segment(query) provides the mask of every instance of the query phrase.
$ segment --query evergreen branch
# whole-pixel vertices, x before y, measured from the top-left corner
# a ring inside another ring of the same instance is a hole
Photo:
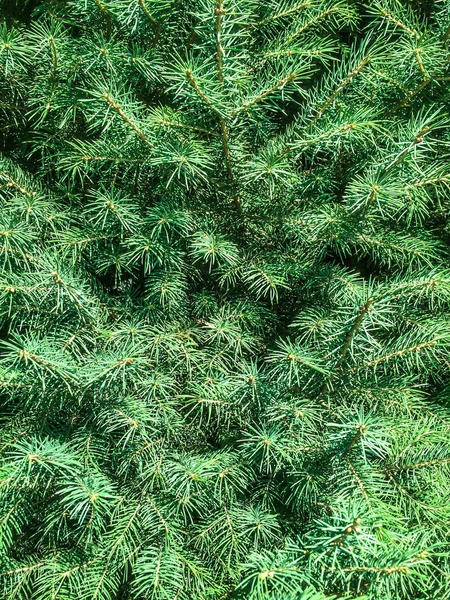
[[[60,579],[63,580],[69,577],[74,573],[81,570],[85,569],[92,564],[101,560],[102,560],[103,556],[101,555],[96,557],[85,562],[75,566],[59,574]],[[62,581],[57,592],[58,593],[62,585]]]
[[[111,33],[112,25],[112,21],[111,16],[108,10],[105,5],[100,1],[102,0],[94,0],[95,3],[101,12],[105,20],[106,26],[106,32],[107,38],[109,38]]]
[[[123,121],[133,129],[139,138],[146,143],[151,146],[152,144],[148,138],[141,130],[136,124],[124,111],[121,105],[114,100],[107,92],[103,92],[102,96],[110,107],[121,117]]]
[[[28,190],[22,186],[16,181],[7,173],[4,171],[0,171],[0,176],[7,180],[7,187],[11,187],[18,190],[21,193],[30,198],[35,195],[36,195],[36,192],[35,192]]]
[[[335,127],[316,136],[289,143],[285,146],[281,154],[282,157],[286,156],[294,150],[305,149],[309,147],[332,138],[341,134],[350,132],[356,129],[357,125],[354,123],[345,123],[345,124]],[[368,127],[372,126],[369,122]],[[363,126],[366,124],[358,124]]]
[[[420,71],[424,78],[424,80],[428,80],[428,76],[425,69],[420,55],[422,50],[420,49],[422,48],[414,48],[413,51],[414,57],[418,66]]]
[[[360,530],[359,524],[360,525],[363,519],[357,517],[353,520],[352,524],[345,528],[342,534],[336,538],[333,542],[334,546],[341,546],[344,542],[348,536],[354,533],[358,533]]]
[[[187,80],[191,86],[195,91],[201,100],[215,113],[220,117],[222,116],[219,110],[215,107],[213,103],[202,90],[192,72],[190,69],[186,69],[185,72]]]
[[[136,507],[126,525],[120,535],[115,541],[105,559],[106,566],[100,578],[99,579],[92,598],[94,600],[99,597],[99,595],[101,592],[101,588],[110,568],[110,564],[115,554],[117,549],[122,543],[128,531],[132,525],[141,507],[141,502],[138,502]]]
[[[316,114],[313,118],[308,124],[309,127],[315,124],[323,115],[326,111],[343,91],[364,68],[369,64],[371,60],[371,56],[365,56],[355,67],[351,73],[344,79],[340,83],[338,86],[330,96],[321,106],[318,110]]]
[[[0,573],[0,577],[7,577],[7,576],[19,574],[19,573],[30,572],[39,568],[46,565],[46,563],[44,562],[38,562],[40,563],[36,563],[33,565],[29,565],[15,569]]]
[[[365,487],[361,479],[355,469],[348,456],[345,456],[345,461],[349,469],[351,474],[355,479],[360,490],[368,505],[372,508],[372,503]],[[347,454],[349,453],[350,449],[349,447]]]
[[[351,451],[360,441],[362,436],[366,430],[366,426],[364,425],[359,425],[355,434],[351,439],[346,448],[343,454],[343,457],[346,458]]]
[[[127,164],[142,164],[146,162],[146,159],[125,158],[121,157],[115,157],[95,155],[84,155],[80,157],[81,161],[86,163],[93,162],[113,162],[117,164],[122,163]]]
[[[397,573],[404,574],[410,574],[411,570],[408,566],[400,565],[393,565],[395,566],[383,567],[358,566],[352,567],[344,567],[344,571],[356,573],[369,573],[386,574],[390,576]]]
[[[412,99],[422,91],[432,82],[432,78],[426,78],[412,91],[408,92],[408,94],[403,98],[401,102],[396,105],[389,114],[394,114],[398,110],[408,105]]]
[[[152,14],[148,9],[144,0],[137,0],[138,3],[144,13],[147,17],[154,25],[158,25],[158,22]]]
[[[288,57],[306,56],[309,57],[319,57],[323,55],[327,56],[327,51],[322,49],[311,49],[297,48],[299,49],[276,50],[268,51],[261,54],[260,56],[266,59]]]
[[[389,467],[377,471],[381,473],[392,472],[400,472],[418,469],[438,465],[444,465],[450,463],[450,457],[446,457],[442,459],[437,459],[398,466],[399,465],[393,465]]]
[[[148,9],[145,0],[137,0],[139,5],[146,16],[156,28],[155,36],[152,42],[152,46],[155,47],[158,42],[160,36],[161,30],[161,24],[153,15]]]
[[[220,116],[219,121],[222,132],[222,145],[225,158],[226,168],[228,176],[232,184],[233,189],[235,187],[234,176],[232,169],[232,161],[231,157],[227,125],[224,119]],[[232,200],[235,208],[240,215],[242,212],[242,208],[239,196],[235,191]]]
[[[440,72],[436,72],[429,75],[424,74],[424,80],[413,90],[408,92],[405,96],[400,103],[396,104],[392,110],[386,112],[387,116],[395,113],[409,104],[411,100],[427,87],[430,84],[434,82],[444,81],[448,78],[440,76]],[[447,66],[450,59],[447,59],[446,66]]]
[[[215,10],[216,20],[215,24],[216,44],[216,56],[218,75],[217,75],[220,82],[223,84],[224,80],[223,67],[224,50],[222,44],[222,23],[223,17],[226,13],[225,9],[223,9],[223,0],[217,0],[217,4]]]
[[[381,247],[385,246],[385,242],[383,240],[379,240],[373,237],[366,234],[361,234],[357,236],[357,239],[366,243],[372,247]],[[423,250],[410,247],[406,248],[408,253],[415,256],[419,258],[425,258],[424,255]],[[390,248],[398,251],[401,253],[405,252],[405,247],[402,247],[400,244],[389,241],[388,246]],[[403,158],[405,155],[403,153]]]
[[[109,240],[113,239],[117,237],[116,233],[109,235],[101,235],[93,236],[72,240],[66,240],[58,239],[56,244],[60,246],[60,245],[68,247],[78,245],[84,245],[93,242],[104,240]],[[17,288],[20,289],[26,289],[24,288]]]
[[[189,82],[198,95],[203,101],[218,117],[221,130],[221,137],[227,173],[233,187],[235,187],[234,181],[234,177],[232,169],[232,163],[227,123],[221,113],[213,104],[200,87],[197,82],[191,70],[187,68],[185,72]],[[242,206],[238,195],[235,191],[233,194],[233,204],[238,213],[242,213]]]
[[[387,11],[383,8],[377,5],[376,8],[382,16],[384,18],[393,24],[407,33],[412,37],[418,37],[418,33],[414,30],[409,27],[393,14]]]
[[[450,175],[444,175],[432,178],[420,180],[411,184],[409,184],[404,188],[407,190],[430,185],[433,185],[437,183],[450,183]]]
[[[253,25],[256,27],[265,25],[278,19],[281,19],[287,17],[296,12],[303,9],[312,4],[312,0],[308,0],[301,2],[290,7],[284,10],[269,16],[258,22]]]
[[[407,92],[403,84],[396,80],[391,77],[390,75],[383,72],[374,68],[372,73],[374,73],[380,77],[388,81],[398,88],[403,92]]]
[[[164,119],[160,119],[155,122],[159,125],[167,127],[171,127],[183,129],[188,129],[186,130],[202,133],[216,137],[221,137],[218,133],[205,128],[189,125],[184,123],[180,123]]]
[[[58,65],[58,57],[55,43],[53,35],[52,37],[51,35],[48,39],[50,45],[53,63],[53,78],[55,78],[57,73]]]
[[[283,41],[283,46],[286,46],[292,43],[295,39],[301,35],[308,29],[315,25],[319,22],[327,17],[332,14],[338,13],[341,7],[335,6],[327,9],[323,11],[312,17],[305,23]]]
[[[371,310],[371,307],[374,301],[374,298],[369,298],[364,305],[360,306],[360,311],[357,317],[353,323],[348,333],[344,344],[339,354],[339,358],[336,364],[335,368],[339,368],[345,360],[348,351],[351,345],[354,336],[359,330],[366,314]]]
[[[438,340],[437,339],[433,339],[428,341],[395,351],[367,362],[362,364],[346,370],[345,372],[354,372],[362,369],[366,369],[391,360],[400,356],[404,356],[410,353],[417,353],[426,348],[432,347],[436,345]]]
[[[245,111],[252,107],[256,104],[262,101],[279,89],[283,87],[288,83],[294,81],[299,75],[294,72],[289,75],[283,78],[271,87],[260,94],[256,97],[249,101],[245,103],[241,106],[233,111],[230,115],[230,117],[233,117],[244,111]]]
[[[409,502],[421,508],[431,512],[435,512],[440,510],[440,507],[433,506],[431,505],[425,504],[416,499],[409,491],[396,480],[390,471],[386,470],[384,472],[388,480],[391,481],[395,488],[400,491],[401,495],[407,498]]]

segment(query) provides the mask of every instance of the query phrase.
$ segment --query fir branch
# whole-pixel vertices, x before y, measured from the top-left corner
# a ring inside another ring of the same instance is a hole
[[[294,13],[299,11],[311,5],[313,0],[307,0],[296,4],[279,12],[273,14],[257,22],[254,26],[257,27],[262,26],[277,20],[278,19],[282,19],[291,15]]]
[[[235,116],[244,111],[246,111],[252,107],[256,104],[261,102],[269,96],[279,89],[284,87],[288,83],[293,81],[299,76],[295,72],[283,78],[276,83],[270,88],[259,94],[259,95],[245,103],[241,106],[233,111],[230,116],[231,118]]]
[[[0,176],[6,179],[7,184],[6,182],[7,187],[11,187],[18,190],[21,193],[28,197],[31,197],[37,194],[35,193],[37,192],[31,191],[22,186],[7,173],[4,171],[0,171]]]
[[[155,36],[152,42],[152,46],[155,47],[158,43],[161,32],[161,24],[153,15],[148,9],[145,0],[136,0],[146,16],[150,21],[156,28]]]
[[[221,112],[215,107],[213,103],[202,90],[192,72],[190,69],[186,69],[185,72],[186,78],[189,83],[195,91],[200,99],[214,112],[221,118]]]
[[[316,114],[308,124],[308,126],[312,126],[323,116],[326,111],[333,103],[336,99],[353,80],[354,78],[358,76],[365,67],[369,64],[372,56],[368,55],[358,62],[351,73],[345,78],[341,81],[337,87],[329,97],[319,108],[316,113]]]
[[[189,82],[198,95],[209,108],[218,116],[221,133],[222,146],[225,159],[226,170],[232,186],[235,187],[230,148],[228,129],[227,123],[221,113],[213,104],[209,98],[207,97],[198,84],[191,70],[186,68],[186,75]],[[242,213],[242,206],[238,195],[234,191],[232,202],[238,213]]]
[[[376,8],[382,16],[385,19],[410,35],[413,38],[419,35],[416,31],[403,22],[397,17],[390,12],[386,10],[381,6],[376,6]]]
[[[287,37],[283,42],[283,46],[287,46],[293,42],[297,38],[310,28],[329,16],[333,14],[339,13],[341,7],[337,6],[332,6],[327,9],[313,16],[300,27]]]
[[[146,143],[151,146],[152,145],[149,139],[142,131],[134,121],[126,114],[121,105],[114,100],[109,93],[105,91],[102,96],[108,105],[121,117],[123,121],[133,129],[139,138]]]
[[[216,49],[217,47],[216,57],[218,74],[217,75],[219,80],[223,85],[224,81],[223,66],[224,50],[222,44],[222,20],[227,11],[223,7],[223,0],[218,0],[216,7],[214,11],[216,16],[215,30],[216,38]]]
[[[359,330],[364,319],[366,315],[371,309],[371,307],[374,302],[374,298],[370,297],[365,304],[360,307],[360,310],[358,315],[354,321],[347,335],[343,346],[339,354],[338,360],[334,368],[339,368],[344,362],[349,349],[352,343],[353,338]]]
[[[106,26],[106,34],[107,38],[109,38],[111,34],[112,26],[112,19],[110,14],[104,3],[99,0],[94,0],[95,3],[101,12],[105,20]]]
[[[382,356],[378,357],[347,370],[347,372],[354,372],[359,370],[366,369],[377,366],[377,365],[382,363],[391,361],[398,357],[404,356],[411,353],[419,353],[422,349],[434,347],[438,343],[438,339],[433,339],[422,343],[418,344],[389,353]]]

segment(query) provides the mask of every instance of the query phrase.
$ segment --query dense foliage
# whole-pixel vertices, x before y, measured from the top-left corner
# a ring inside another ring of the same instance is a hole
[[[363,596],[370,600],[450,598],[450,265],[450,165],[449,160],[450,2],[325,0],[3,0],[0,47],[0,340],[0,597],[9,600],[222,600],[227,598],[297,600]]]

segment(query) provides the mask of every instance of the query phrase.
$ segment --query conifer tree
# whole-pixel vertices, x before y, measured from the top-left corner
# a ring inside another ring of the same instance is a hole
[[[364,597],[368,600],[450,599],[450,191],[450,5],[448,0],[67,0],[4,0],[1,9],[0,74],[0,466],[0,598],[9,600],[317,600]]]

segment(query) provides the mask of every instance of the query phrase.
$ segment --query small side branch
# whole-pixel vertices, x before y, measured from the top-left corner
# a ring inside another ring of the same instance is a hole
[[[260,21],[255,24],[257,26],[262,26],[274,21],[278,19],[284,18],[312,4],[312,0],[307,0],[305,1],[293,6],[285,10],[270,16]]]
[[[361,438],[364,433],[366,429],[366,425],[360,425],[357,427],[357,431],[356,433],[350,441],[343,455],[344,458],[348,456],[348,455],[355,445],[356,445],[360,442]]]
[[[358,64],[355,68],[340,84],[337,88],[319,109],[314,118],[310,121],[309,126],[310,126],[316,123],[339,95],[351,82],[362,70],[371,60],[371,57],[367,56]]]
[[[344,344],[341,350],[339,359],[336,364],[336,368],[341,366],[345,360],[347,354],[352,342],[354,336],[359,330],[364,319],[366,315],[370,310],[374,300],[373,298],[369,298],[365,304],[360,307],[360,311],[351,328],[348,333]]]
[[[52,37],[51,35],[48,39],[51,51],[53,64],[53,78],[57,77],[56,76],[58,65],[58,57],[55,43],[53,35]]]
[[[293,40],[299,36],[310,27],[321,20],[325,18],[329,15],[335,13],[339,11],[339,7],[332,7],[322,12],[312,18],[302,26],[298,29],[283,42],[283,46],[290,44]]]
[[[397,357],[406,355],[407,354],[415,352],[417,353],[426,348],[432,347],[436,345],[437,341],[438,340],[434,339],[429,341],[409,347],[387,354],[363,364],[352,368],[347,370],[346,372],[354,372],[360,370],[364,368],[368,368],[373,367],[384,362],[387,362]]]
[[[106,25],[106,34],[108,38],[110,37],[112,25],[111,17],[108,10],[107,9],[103,3],[99,0],[94,0],[95,3],[104,16]]]
[[[222,45],[222,21],[226,11],[223,7],[223,0],[218,0],[217,5],[215,9],[216,21],[215,27],[216,37],[216,44],[217,48],[216,57],[218,73],[218,77],[219,81],[223,84],[224,80],[223,69],[223,63],[224,51]]]
[[[153,48],[157,43],[158,42],[161,30],[161,25],[159,22],[148,9],[144,0],[137,0],[139,5],[146,16],[151,22],[155,27],[155,35],[152,44]]]
[[[414,56],[417,64],[421,73],[424,78],[425,81],[429,79],[420,56],[422,52],[422,48],[415,48],[413,51]]]
[[[212,102],[203,91],[199,85],[192,72],[189,68],[185,70],[186,77],[188,81],[191,86],[206,105],[214,112],[218,115],[221,116],[220,112],[215,107]]]
[[[345,529],[341,535],[334,541],[334,545],[338,546],[342,545],[344,541],[347,537],[349,535],[356,532],[357,533],[360,531],[359,526],[362,522],[361,518],[355,518],[353,522],[353,523],[346,528]]]
[[[256,104],[260,102],[277,90],[283,87],[287,83],[293,81],[297,77],[297,73],[294,72],[279,81],[270,88],[262,93],[258,96],[243,105],[232,113],[231,114],[231,118],[242,112],[249,109]]]
[[[408,33],[412,37],[416,37],[418,36],[417,32],[409,27],[393,15],[382,8],[379,8],[380,13],[385,19],[389,21],[397,27]]]
[[[188,81],[199,97],[218,117],[221,133],[222,146],[224,154],[227,174],[233,188],[235,187],[234,177],[232,170],[232,164],[229,139],[228,129],[226,121],[218,109],[214,106],[212,102],[204,92],[199,85],[190,69],[186,69],[185,73]],[[232,201],[234,206],[239,213],[242,213],[242,208],[238,194],[234,193]]]
[[[34,195],[36,194],[30,191],[29,191],[22,186],[12,178],[5,172],[4,171],[0,171],[0,177],[2,177],[6,179],[6,186],[17,190],[24,195],[25,195],[30,198]]]
[[[118,104],[106,91],[102,95],[105,100],[110,107],[133,129],[140,139],[150,145],[151,145],[150,141],[141,130],[128,116],[123,110],[120,104]]]

